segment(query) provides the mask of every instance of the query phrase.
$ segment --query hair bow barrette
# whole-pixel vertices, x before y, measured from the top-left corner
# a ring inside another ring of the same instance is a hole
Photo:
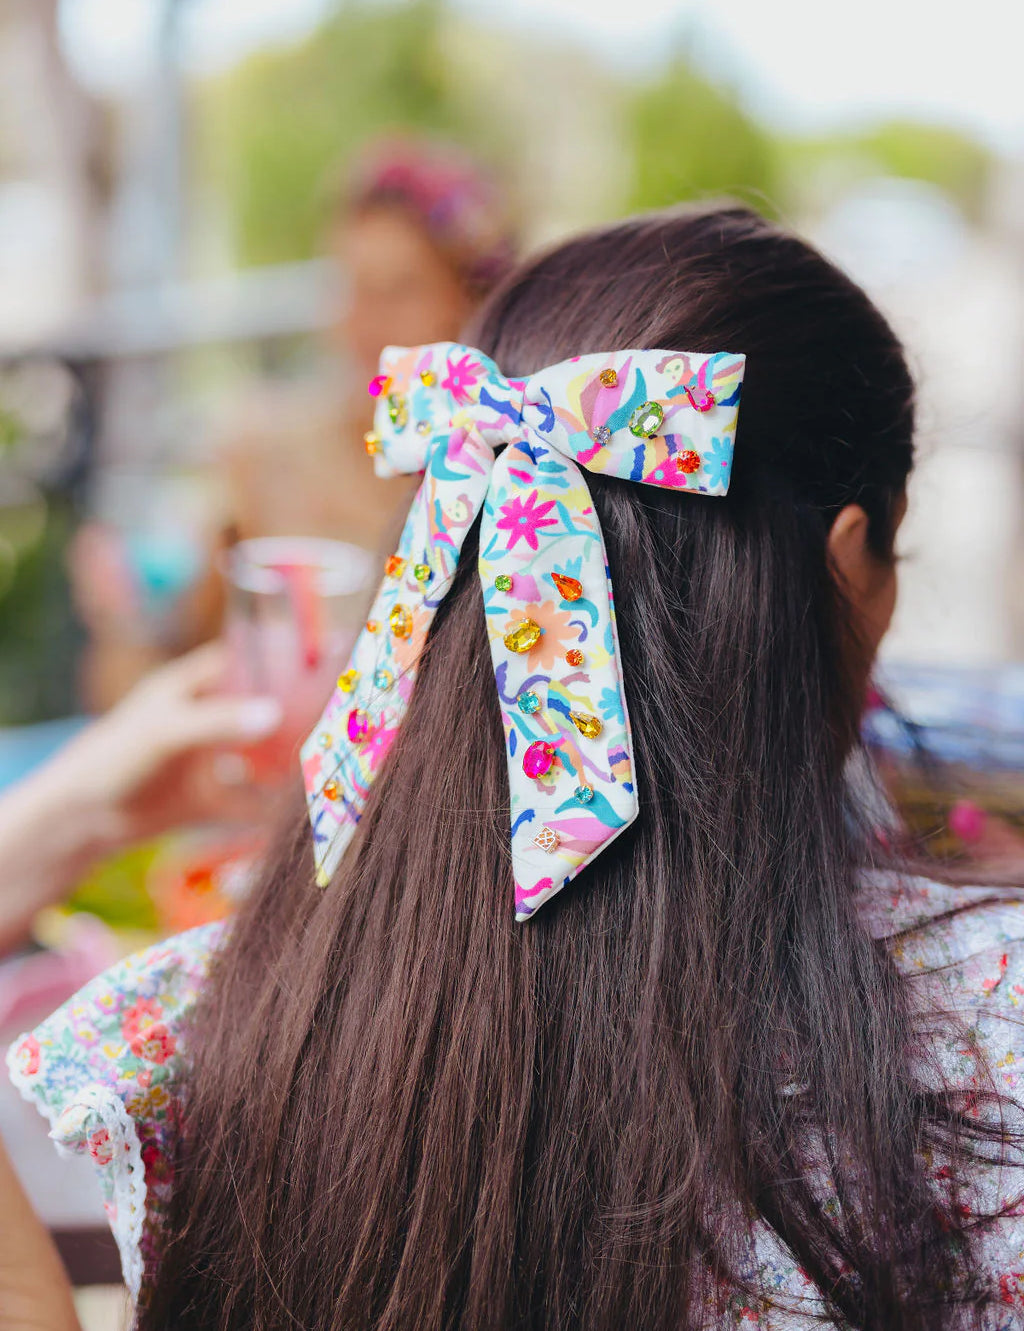
[[[378,398],[373,432],[365,440],[379,476],[424,472],[395,553],[386,560],[385,577],[335,693],[301,753],[320,882],[326,885],[353,833],[375,778],[402,724],[433,615],[449,589],[466,533],[481,512],[479,570],[507,752],[516,919],[526,920],[635,819],[638,811],[630,730],[617,641],[613,595],[602,535],[581,468],[693,495],[724,496],[729,486],[744,356],[637,349],[576,357],[519,380],[505,378],[487,355],[464,345],[441,343],[411,349],[387,348],[369,391]]]

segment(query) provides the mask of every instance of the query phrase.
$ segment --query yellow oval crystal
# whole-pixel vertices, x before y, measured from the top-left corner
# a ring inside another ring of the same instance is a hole
[[[569,716],[573,723],[581,734],[590,739],[596,738],[602,732],[603,726],[599,718],[590,714],[572,711]]]
[[[504,636],[504,644],[511,651],[518,653],[525,653],[534,647],[542,635],[543,630],[535,621],[529,618],[525,618],[513,626]]]
[[[359,671],[350,668],[341,674],[338,678],[337,683],[339,688],[345,692],[352,692],[359,678]]]
[[[408,639],[411,635],[413,626],[412,615],[408,608],[400,604],[396,604],[392,609],[389,616],[389,624],[392,632],[397,638]]]

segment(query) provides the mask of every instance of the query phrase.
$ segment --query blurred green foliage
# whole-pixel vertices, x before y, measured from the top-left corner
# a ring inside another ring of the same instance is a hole
[[[362,142],[386,129],[411,129],[450,135],[484,157],[500,161],[504,177],[514,182],[537,169],[537,148],[500,110],[464,94],[467,86],[481,87],[465,65],[485,57],[479,29],[467,41],[452,42],[452,32],[469,33],[469,21],[448,10],[442,0],[416,0],[388,5],[353,0],[338,5],[311,36],[300,44],[261,53],[199,88],[193,110],[200,174],[223,198],[234,260],[246,265],[307,258],[322,246],[329,190]],[[653,78],[624,80],[605,68],[581,82],[581,98],[614,105],[617,142],[607,154],[584,145],[595,157],[594,172],[618,172],[612,193],[622,210],[662,206],[683,199],[729,194],[773,213],[827,206],[837,192],[871,176],[894,175],[928,181],[949,195],[972,221],[982,215],[992,158],[980,144],[954,129],[900,120],[852,133],[800,139],[774,135],[747,112],[732,89],[707,77],[683,49]],[[532,65],[531,44],[502,33],[500,68],[514,76]],[[552,125],[553,161],[567,151],[560,126]],[[563,59],[583,65],[587,58],[567,44]],[[580,104],[578,123],[601,119]]]
[[[146,886],[148,877],[163,844],[159,841],[150,841],[130,848],[95,865],[80,883],[67,904],[73,911],[85,911],[98,917],[113,928],[150,931],[156,931],[159,926],[158,913]]]
[[[65,561],[66,546],[74,524],[71,503],[58,497],[39,494],[33,505],[0,506],[0,725],[17,724],[66,716],[75,708],[75,663],[80,642],[70,606]]]
[[[884,175],[924,181],[936,187],[949,197],[973,223],[982,220],[994,163],[993,155],[973,137],[952,127],[896,119],[861,131],[790,142],[785,149],[792,173],[826,169],[833,184]]]
[[[361,3],[344,5],[300,45],[258,54],[201,91],[195,115],[207,168],[216,171],[229,199],[230,223],[237,257],[243,265],[282,262],[308,257],[321,247],[329,187],[337,183],[340,167],[369,136],[388,128],[415,127],[465,138],[469,127],[460,122],[447,86],[439,46],[440,5],[434,0],[417,0],[390,9]]]
[[[730,196],[764,208],[769,201],[778,203],[786,185],[780,174],[776,146],[771,136],[747,115],[731,91],[714,85],[696,71],[684,57],[675,58],[658,81],[639,87],[628,100],[627,116],[634,176],[629,206],[636,209],[663,207],[682,200],[711,196]]]

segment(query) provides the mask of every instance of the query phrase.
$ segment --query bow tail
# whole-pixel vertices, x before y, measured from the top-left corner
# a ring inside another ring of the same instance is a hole
[[[512,851],[517,920],[525,920],[572,879],[636,818],[638,809],[633,770],[633,755],[604,542],[588,488],[577,465],[532,433],[507,448],[495,463],[482,518],[479,565],[492,658],[505,731],[511,803]]]
[[[337,687],[300,755],[313,834],[318,883],[325,886],[337,867],[361,817],[373,783],[397,735],[408,708],[427,635],[437,609],[451,585],[466,534],[484,502],[493,459],[490,447],[471,433],[457,429],[437,439],[427,455],[427,469],[406,520],[396,553],[388,560],[386,573]]]

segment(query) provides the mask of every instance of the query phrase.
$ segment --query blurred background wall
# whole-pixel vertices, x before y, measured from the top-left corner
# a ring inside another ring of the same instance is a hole
[[[259,384],[327,380],[341,372],[323,342],[346,275],[324,259],[333,193],[360,146],[382,131],[411,128],[459,142],[491,167],[507,187],[527,247],[633,210],[727,193],[803,230],[868,286],[905,336],[921,385],[921,457],[904,544],[904,592],[888,653],[907,659],[983,664],[1013,659],[1024,648],[1021,353],[1024,340],[1024,108],[1015,67],[1024,27],[1019,4],[979,0],[970,12],[893,0],[824,11],[801,0],[670,6],[647,0],[616,7],[582,0],[535,0],[502,8],[481,0],[340,3],[327,0],[0,0],[0,551],[0,725],[50,719],[81,707],[82,586],[68,590],[67,566],[82,519],[115,526],[136,549],[133,628],[157,643],[194,571],[212,503],[208,470],[219,421]],[[116,579],[92,553],[91,577]]]

